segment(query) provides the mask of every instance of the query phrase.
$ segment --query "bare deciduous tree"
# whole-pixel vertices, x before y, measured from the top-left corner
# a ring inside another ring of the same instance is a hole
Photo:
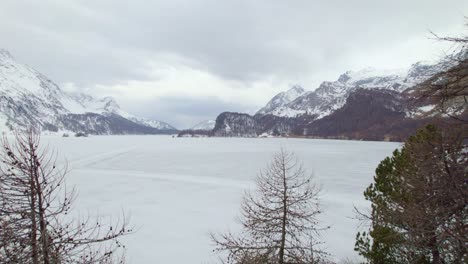
[[[436,39],[450,42],[460,44],[468,44],[468,35],[466,35],[455,37],[452,36],[448,37],[447,36],[443,37],[431,31],[431,33]],[[467,21],[464,25],[468,27],[468,16],[465,16],[466,21]]]
[[[317,217],[320,213],[318,197],[320,189],[305,172],[302,165],[293,154],[282,150],[274,156],[270,165],[260,173],[256,181],[257,193],[246,192],[241,205],[242,218],[240,220],[244,231],[237,235],[230,233],[219,236],[212,234],[212,238],[216,245],[216,251],[227,251],[229,263],[319,263],[326,253],[317,248],[318,243],[316,239],[320,231],[324,229],[319,227]]]
[[[436,74],[424,82],[417,86],[416,93],[416,104],[420,102],[427,102],[438,106],[439,110],[444,114],[451,117],[456,120],[464,123],[468,123],[468,41],[468,35],[456,37],[442,37],[432,32],[430,33],[438,40],[452,43],[456,46],[454,54],[447,54],[444,59],[448,69],[442,71]],[[468,21],[465,26],[468,30]]]
[[[114,225],[101,223],[98,219],[88,218],[84,220],[73,219],[70,215],[71,207],[76,196],[74,189],[70,190],[65,186],[66,167],[61,168],[57,167],[57,156],[46,148],[40,147],[40,137],[31,131],[24,134],[16,134],[14,140],[5,138],[1,141],[0,150],[0,263],[11,263],[53,264],[62,263],[101,263],[122,262],[116,258],[115,249],[123,245],[116,239],[132,231],[128,227],[125,217]]]

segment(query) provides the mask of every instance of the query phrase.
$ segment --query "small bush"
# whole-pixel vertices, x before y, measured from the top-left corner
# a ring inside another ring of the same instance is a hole
[[[75,135],[75,137],[88,137],[88,135],[86,133],[82,132],[77,132]]]

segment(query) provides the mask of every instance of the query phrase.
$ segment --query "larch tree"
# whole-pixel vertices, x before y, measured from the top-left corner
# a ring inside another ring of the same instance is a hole
[[[317,247],[319,243],[317,238],[321,230],[326,228],[320,228],[316,217],[321,213],[318,200],[320,188],[315,184],[311,176],[307,176],[303,167],[294,154],[283,150],[275,154],[271,163],[265,170],[261,171],[256,180],[256,192],[246,192],[242,201],[240,222],[243,228],[241,233],[237,234],[228,233],[220,235],[212,234],[212,239],[216,245],[215,251],[227,252],[227,262],[232,263],[242,263],[246,264],[263,263],[320,263],[326,254]]]
[[[123,261],[116,253],[116,249],[123,246],[118,238],[131,232],[125,217],[114,225],[102,223],[99,219],[90,218],[84,219],[75,219],[70,215],[73,202],[76,196],[74,189],[67,189],[65,182],[67,167],[58,167],[56,155],[45,147],[40,145],[40,137],[32,131],[22,134],[18,133],[14,138],[3,138],[0,145],[0,263],[30,264],[89,263],[119,263]]]

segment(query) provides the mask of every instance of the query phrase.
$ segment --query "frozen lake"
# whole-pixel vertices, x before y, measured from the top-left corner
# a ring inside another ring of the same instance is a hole
[[[167,136],[95,136],[87,138],[44,137],[43,141],[67,158],[71,171],[67,181],[69,185],[75,185],[79,194],[75,206],[76,210],[106,216],[111,215],[118,217],[123,210],[131,215],[131,223],[138,231],[123,240],[127,247],[127,260],[133,264],[156,263],[215,263],[216,257],[212,252],[213,246],[209,238],[209,232],[236,230],[235,218],[238,214],[243,191],[254,186],[253,180],[260,169],[265,167],[273,154],[282,147],[295,153],[304,163],[305,167],[322,184],[322,224],[332,226],[322,237],[326,249],[338,260],[358,258],[353,249],[358,223],[354,218],[353,205],[366,206],[362,193],[371,182],[377,163],[401,145],[396,143],[306,139],[242,138],[174,138]]]

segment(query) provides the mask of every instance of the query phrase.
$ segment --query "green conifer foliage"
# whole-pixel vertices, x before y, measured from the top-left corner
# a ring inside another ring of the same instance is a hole
[[[439,129],[435,126],[431,125],[420,130],[416,135],[409,138],[402,148],[394,151],[392,157],[388,157],[381,162],[377,168],[373,183],[365,190],[364,195],[367,200],[371,202],[370,228],[368,232],[357,233],[355,249],[370,263],[467,263],[468,259],[467,249],[468,245],[467,235],[468,209],[467,147],[462,143],[466,137],[466,127],[461,126],[443,130]]]

